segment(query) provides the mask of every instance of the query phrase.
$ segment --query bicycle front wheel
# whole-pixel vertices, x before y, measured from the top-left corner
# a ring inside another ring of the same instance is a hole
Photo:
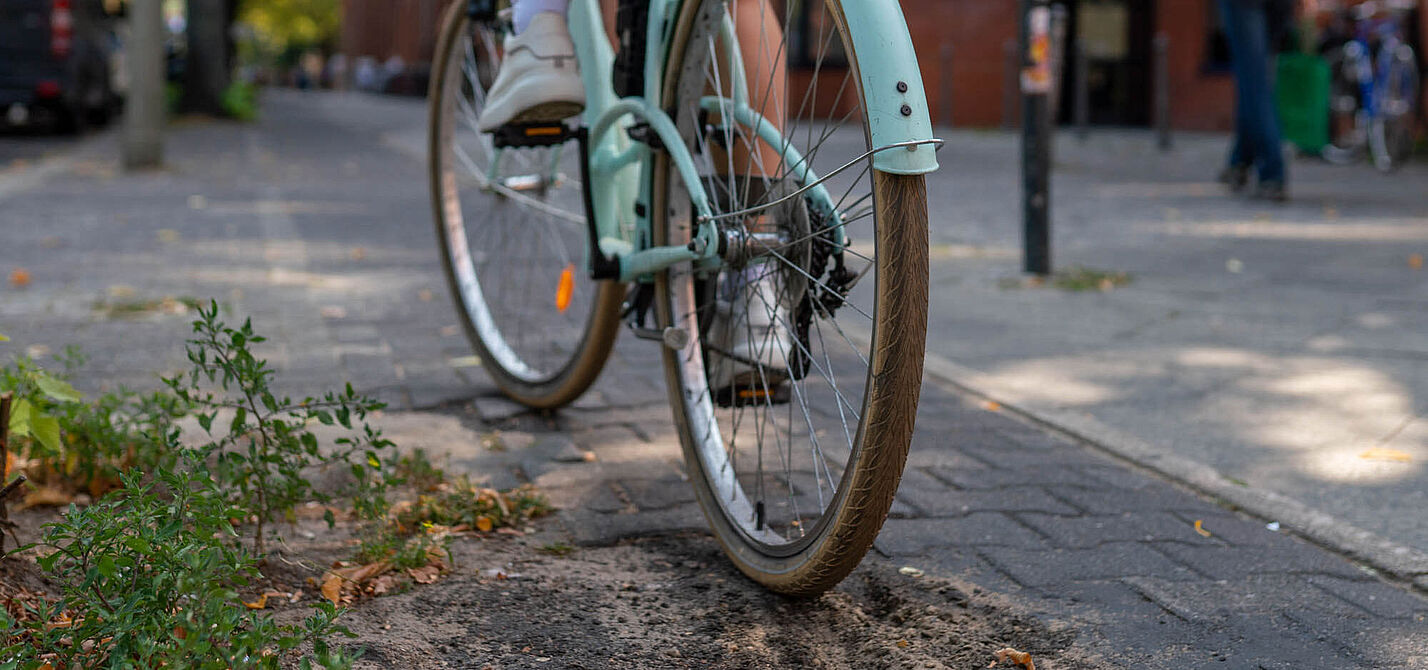
[[[924,177],[887,174],[873,169],[865,99],[857,72],[859,57],[851,41],[840,3],[768,3],[764,0],[699,0],[684,3],[671,49],[663,108],[679,110],[675,122],[698,165],[702,184],[684,185],[666,159],[656,164],[656,241],[661,244],[686,244],[696,228],[686,189],[702,188],[709,194],[729,244],[744,244],[745,253],[716,270],[688,264],[671,267],[657,281],[661,323],[689,334],[682,349],[665,349],[666,375],[690,478],[712,530],[741,571],[778,593],[813,596],[837,584],[861,561],[888,513],[906,460],[920,389],[926,330],[928,277],[927,210]],[[743,105],[780,129],[778,141],[757,138]],[[801,191],[815,174],[826,175],[851,162],[852,168],[826,181],[827,195]]]
[[[476,129],[488,89],[500,67],[503,25],[470,22],[458,1],[447,11],[436,51],[429,95],[429,180],[442,261],[461,322],[487,373],[510,398],[534,408],[555,408],[574,400],[598,377],[617,333],[622,287],[616,283],[590,281],[585,264],[588,243],[580,165],[584,158],[573,142],[554,147],[507,149],[494,148],[491,136]]]

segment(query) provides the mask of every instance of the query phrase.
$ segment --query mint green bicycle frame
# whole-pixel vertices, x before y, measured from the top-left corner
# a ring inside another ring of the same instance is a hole
[[[679,135],[675,124],[658,105],[664,85],[664,68],[681,2],[698,0],[650,0],[643,97],[617,98],[611,77],[614,54],[604,29],[599,0],[572,0],[568,21],[585,85],[589,156],[588,174],[597,250],[606,257],[619,261],[618,280],[633,281],[685,261],[716,267],[722,262],[717,253],[718,220],[709,203],[692,156]],[[926,174],[937,169],[930,117],[915,53],[898,0],[850,0],[842,5],[856,54],[866,57],[856,64],[863,87],[874,169],[894,174]],[[827,217],[838,245],[847,243],[833,202],[801,154],[771,124],[749,106],[732,20],[726,14],[721,36],[735,76],[729,101],[708,96],[699,103],[707,109],[732,109],[734,119],[773,147],[785,147],[782,157],[804,189],[811,208]],[[632,203],[652,203],[652,148],[629,138],[625,129],[639,122],[648,123],[687,189],[700,224],[694,241],[686,246],[652,246],[651,207],[635,208]],[[588,269],[595,259],[586,258]]]

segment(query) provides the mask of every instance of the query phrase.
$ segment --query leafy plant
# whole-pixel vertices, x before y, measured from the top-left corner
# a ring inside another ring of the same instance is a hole
[[[11,392],[14,396],[10,418],[9,429],[11,438],[28,439],[36,444],[34,456],[56,457],[61,453],[60,424],[55,412],[61,405],[79,402],[83,398],[68,382],[42,368],[31,357],[16,357],[12,364],[0,370],[0,392]]]
[[[311,468],[349,462],[356,485],[353,492],[357,515],[365,520],[379,518],[387,512],[386,491],[393,483],[381,456],[393,444],[364,421],[369,413],[383,408],[383,404],[357,394],[349,383],[342,392],[329,392],[320,399],[309,397],[297,401],[275,393],[270,385],[274,373],[264,360],[256,357],[250,347],[266,340],[254,332],[250,319],[237,329],[220,322],[216,301],[200,309],[187,348],[190,372],[164,380],[175,396],[192,408],[199,425],[217,439],[206,448],[216,461],[214,474],[219,486],[229,494],[230,501],[255,519],[253,538],[257,553],[263,553],[265,524],[279,518],[291,518],[295,505],[310,499],[328,501],[331,496],[311,486]],[[341,426],[348,434],[335,440],[335,448],[325,450],[308,427],[312,422]],[[214,425],[222,414],[227,422],[215,436]],[[328,524],[334,523],[329,511]]]
[[[185,453],[181,461],[184,471],[159,470],[147,484],[139,472],[125,474],[122,487],[86,509],[71,505],[61,521],[48,525],[41,547],[50,552],[38,561],[63,589],[58,603],[41,605],[27,623],[5,621],[6,637],[0,644],[0,667],[98,667],[277,668],[282,657],[311,642],[314,654],[302,661],[302,667],[348,667],[351,661],[328,647],[324,639],[333,634],[351,634],[335,623],[339,610],[323,601],[301,625],[279,626],[270,615],[244,606],[236,591],[257,580],[256,558],[239,547],[228,519],[238,513],[207,472],[201,454]]]
[[[172,454],[164,443],[164,433],[173,430],[172,421],[187,410],[174,396],[161,392],[143,394],[123,389],[101,395],[90,404],[68,383],[68,373],[84,362],[78,350],[68,349],[54,360],[63,365],[65,372],[50,372],[28,357],[16,357],[9,366],[0,368],[0,392],[13,392],[15,399],[11,412],[10,433],[16,453],[31,460],[26,472],[35,482],[88,492],[95,497],[118,485],[120,473],[135,467],[149,473],[161,465],[172,464]]]

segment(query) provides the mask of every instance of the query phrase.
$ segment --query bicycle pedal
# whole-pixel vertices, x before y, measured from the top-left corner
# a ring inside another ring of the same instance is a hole
[[[491,133],[494,146],[500,148],[519,148],[556,146],[577,138],[584,132],[584,128],[572,128],[562,123],[536,123],[534,124],[509,124],[502,126]]]
[[[725,387],[714,390],[714,399],[717,406],[721,408],[728,408],[764,405],[778,405],[787,404],[791,398],[790,385],[786,383],[779,383],[770,387]]]

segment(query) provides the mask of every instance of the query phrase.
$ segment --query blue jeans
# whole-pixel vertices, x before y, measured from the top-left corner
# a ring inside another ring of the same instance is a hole
[[[1285,168],[1282,151],[1282,142],[1273,95],[1270,71],[1269,35],[1264,2],[1252,0],[1217,0],[1229,45],[1236,90],[1235,136],[1229,162],[1234,167],[1256,167],[1260,182],[1285,182]]]

